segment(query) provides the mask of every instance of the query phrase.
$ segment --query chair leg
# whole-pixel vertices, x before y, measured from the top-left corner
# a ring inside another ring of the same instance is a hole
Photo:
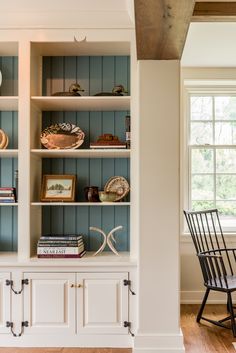
[[[209,294],[210,290],[211,289],[207,288],[205,294],[200,308],[198,313],[196,321],[199,322],[200,322],[204,308]]]
[[[231,293],[229,293],[231,292],[227,293],[227,301],[228,305],[231,318],[231,326],[234,338],[235,336],[236,338],[236,326],[234,316],[234,311],[232,301]]]

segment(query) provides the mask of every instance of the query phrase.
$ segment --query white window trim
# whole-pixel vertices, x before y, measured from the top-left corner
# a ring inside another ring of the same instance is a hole
[[[189,208],[189,196],[190,190],[187,190],[186,184],[189,188],[190,186],[189,178],[190,174],[190,166],[188,154],[188,148],[189,128],[190,130],[189,121],[189,96],[192,94],[221,94],[219,93],[228,94],[236,94],[236,80],[226,80],[218,79],[220,80],[198,79],[183,79],[182,84],[181,94],[180,117],[180,186],[180,227],[181,241],[187,242],[191,242],[190,235],[187,229],[184,229],[185,222],[184,221],[183,210]],[[236,231],[228,233],[224,232],[228,239],[232,239],[232,237],[236,237]]]

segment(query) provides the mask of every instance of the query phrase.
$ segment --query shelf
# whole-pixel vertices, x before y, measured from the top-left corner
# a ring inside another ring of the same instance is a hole
[[[0,111],[17,111],[18,109],[18,97],[16,96],[0,96]]]
[[[32,202],[31,205],[34,206],[95,206],[99,207],[110,206],[116,207],[125,206],[130,206],[130,202]]]
[[[33,149],[32,148],[31,153],[39,157],[46,158],[130,158],[130,150],[126,149],[100,150],[84,149],[58,150],[37,149]]]
[[[0,150],[0,158],[17,158],[18,156],[18,150],[14,149],[3,149],[5,150]]]
[[[28,260],[22,261],[18,259],[17,253],[0,252],[0,266],[7,266],[5,267],[14,266],[29,266],[38,267],[42,266],[51,267],[58,267],[62,266],[63,268],[72,266],[87,267],[96,267],[107,266],[111,267],[128,266],[136,267],[137,263],[136,259],[131,258],[129,252],[119,252],[120,256],[115,255],[110,252],[104,252],[96,256],[93,256],[94,252],[88,252],[84,257],[76,259],[70,258],[55,259],[41,258],[33,257]]]
[[[43,111],[123,111],[130,110],[130,96],[106,97],[96,97],[92,96],[88,97],[59,97],[49,96],[45,97],[39,96],[32,96],[31,99],[32,103],[39,109]]]
[[[0,201],[0,207],[3,206],[4,207],[6,207],[9,206],[7,207],[11,206],[9,207],[14,206],[18,206],[18,203],[5,203],[7,202],[1,203]]]

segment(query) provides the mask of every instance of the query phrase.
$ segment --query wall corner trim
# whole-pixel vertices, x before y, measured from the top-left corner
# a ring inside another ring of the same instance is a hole
[[[180,332],[176,334],[167,333],[159,334],[146,334],[138,333],[134,340],[134,345],[133,352],[136,353],[160,352],[171,353],[185,353],[185,350],[183,342],[183,335],[180,329]]]

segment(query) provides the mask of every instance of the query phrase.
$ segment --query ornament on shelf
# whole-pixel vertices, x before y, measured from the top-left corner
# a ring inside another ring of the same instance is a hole
[[[123,142],[119,140],[118,136],[108,133],[102,134],[104,135],[99,136],[96,142],[91,142],[90,144],[90,148],[93,149],[113,149],[111,148],[118,149],[126,149],[126,143]]]
[[[69,90],[68,92],[56,92],[51,95],[54,96],[80,96],[82,95],[78,92],[84,92],[84,88],[83,90],[80,85],[78,83],[74,83],[70,85]]]
[[[73,124],[69,123],[57,123],[50,126],[43,130],[41,134],[41,141],[42,145],[48,149],[75,149],[79,147],[83,144],[85,136],[84,132],[77,126]]]
[[[112,92],[101,92],[94,95],[95,96],[123,96],[125,92],[126,95],[128,92],[124,87],[124,86],[120,84],[115,86],[114,86],[112,90]]]
[[[112,251],[112,252],[118,256],[119,256],[119,254],[112,243],[112,240],[115,244],[116,242],[116,240],[114,238],[114,233],[118,230],[120,230],[124,227],[122,226],[118,226],[114,228],[107,234],[101,229],[96,227],[90,227],[90,230],[97,232],[102,235],[103,235],[103,243],[99,249],[92,255],[95,256],[104,250],[105,246],[108,245],[108,246]]]
[[[8,145],[9,139],[6,133],[1,129],[0,130],[0,149],[6,149]]]

